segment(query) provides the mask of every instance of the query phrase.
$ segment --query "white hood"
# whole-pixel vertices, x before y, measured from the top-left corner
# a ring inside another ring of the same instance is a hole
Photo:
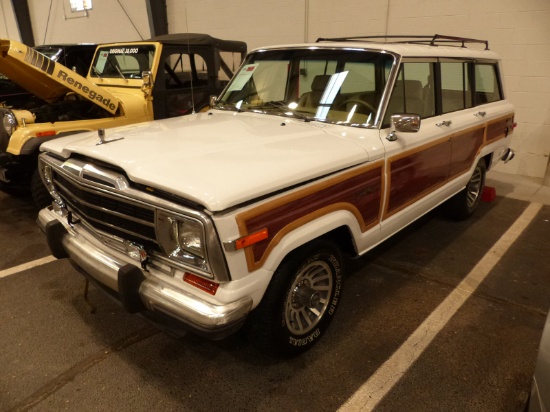
[[[325,132],[323,128],[331,128],[335,126],[260,114],[213,111],[212,112],[132,125],[106,130],[106,141],[120,139],[109,143],[98,145],[99,139],[96,131],[53,140],[42,145],[41,149],[67,158],[74,152],[115,165],[125,170],[132,181],[166,191],[201,204],[211,211],[219,211],[257,197],[367,161],[369,156],[362,147],[352,141]]]

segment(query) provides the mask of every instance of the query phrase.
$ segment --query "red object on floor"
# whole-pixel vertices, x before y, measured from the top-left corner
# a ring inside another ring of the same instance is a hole
[[[482,194],[482,201],[485,202],[491,202],[495,200],[496,196],[496,191],[495,187],[484,186]]]

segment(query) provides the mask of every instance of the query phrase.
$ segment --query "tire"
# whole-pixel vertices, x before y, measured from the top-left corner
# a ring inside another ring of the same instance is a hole
[[[482,195],[483,189],[485,185],[486,167],[485,159],[480,159],[473,172],[472,175],[465,188],[447,201],[446,206],[447,215],[456,220],[464,220],[472,216],[478,208]]]
[[[33,173],[31,180],[31,193],[33,201],[36,207],[40,210],[48,206],[52,203],[52,198],[48,190],[43,183],[39,174],[38,169],[36,169]]]
[[[262,352],[275,356],[293,356],[307,351],[323,336],[334,316],[340,301],[343,271],[341,254],[338,249],[332,242],[321,240],[306,245],[293,252],[284,260],[276,271],[258,307],[251,313],[247,330],[250,341]]]

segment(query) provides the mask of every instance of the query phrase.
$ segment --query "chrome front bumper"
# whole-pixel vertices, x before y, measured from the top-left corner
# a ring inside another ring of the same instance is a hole
[[[248,297],[223,305],[214,304],[182,289],[177,288],[158,277],[144,272],[131,258],[115,253],[101,243],[92,241],[65,222],[50,208],[45,208],[39,212],[37,223],[45,234],[52,254],[57,258],[68,258],[86,276],[111,290],[130,313],[141,312],[156,323],[155,314],[159,315],[159,320],[168,318],[182,324],[182,330],[190,329],[213,339],[223,338],[238,329],[243,323],[252,306],[252,299]],[[173,329],[173,321],[169,329]]]

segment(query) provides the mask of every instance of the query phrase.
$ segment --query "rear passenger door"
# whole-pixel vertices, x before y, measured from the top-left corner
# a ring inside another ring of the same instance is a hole
[[[385,194],[382,221],[383,231],[393,232],[403,226],[403,220],[391,218],[405,210],[405,219],[409,221],[426,210],[425,203],[418,202],[443,185],[448,179],[451,154],[450,129],[437,125],[443,120],[436,115],[438,94],[436,90],[437,67],[435,58],[430,60],[410,60],[402,62],[398,76],[394,85],[385,115],[381,135],[386,151],[385,174]],[[397,140],[389,142],[386,138],[391,131],[390,120],[391,114],[410,113],[419,114],[422,118],[420,130],[416,133],[397,133]]]
[[[449,60],[440,60],[439,68],[440,76],[440,106],[437,110],[441,113],[437,125],[449,133],[451,145],[451,154],[449,176],[449,181],[469,171],[479,153],[484,141],[484,133],[485,121],[483,116],[479,115],[479,109],[475,108],[474,89],[474,63],[470,61]]]
[[[405,222],[411,221],[439,204],[462,188],[477,159],[493,150],[492,143],[506,137],[513,121],[513,113],[508,103],[504,101],[496,62],[461,59],[439,59],[429,62],[415,60],[403,62],[385,114],[381,135],[386,151],[385,176],[385,194],[382,221],[382,232],[384,237],[394,232]],[[397,140],[389,142],[386,138],[391,130],[389,119],[393,113],[415,113],[421,115],[421,127],[419,133],[397,133]],[[422,84],[422,95],[418,85]]]

